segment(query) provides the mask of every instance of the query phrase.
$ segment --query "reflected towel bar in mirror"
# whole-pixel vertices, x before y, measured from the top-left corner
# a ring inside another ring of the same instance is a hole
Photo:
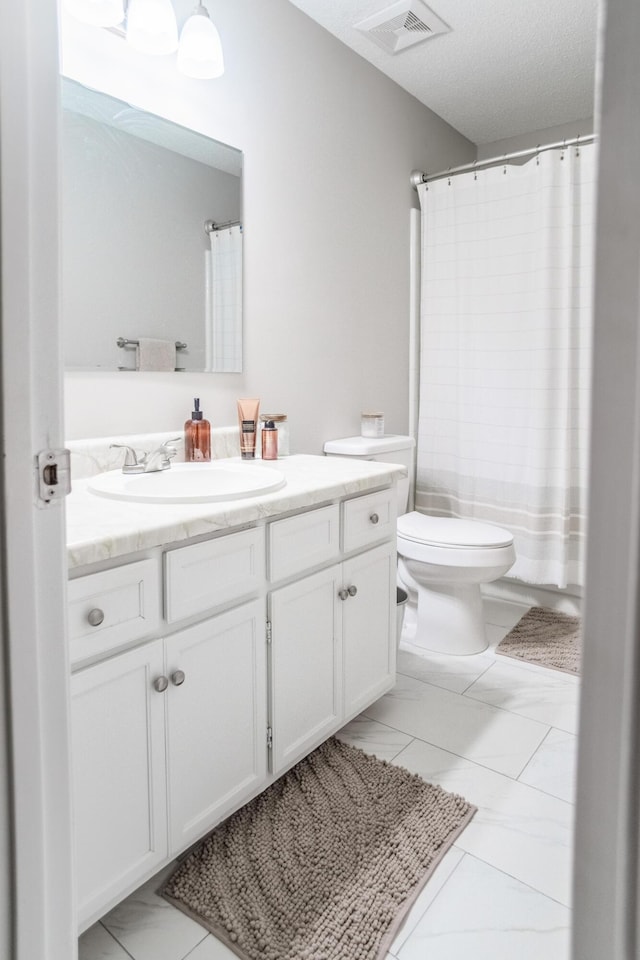
[[[122,337],[118,337],[116,343],[119,348],[125,348],[130,347],[137,348],[139,345],[139,339],[130,339]],[[186,342],[179,341],[175,341],[175,347],[176,351],[186,350],[188,345]],[[133,368],[121,365],[117,366],[119,371],[132,371]],[[175,372],[184,372],[186,368],[175,366]]]

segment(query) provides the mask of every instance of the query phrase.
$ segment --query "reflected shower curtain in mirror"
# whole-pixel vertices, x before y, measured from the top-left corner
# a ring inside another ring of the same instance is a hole
[[[213,230],[209,233],[211,248],[206,254],[206,275],[207,279],[206,308],[205,372],[241,372],[242,365],[242,226],[237,224],[232,226]]]
[[[429,514],[484,520],[508,528],[514,535],[517,559],[509,575],[527,582],[563,586],[583,582],[589,413],[594,215],[595,148],[592,144],[544,152],[523,165],[501,165],[420,185],[422,218],[421,359],[416,491],[416,509]]]

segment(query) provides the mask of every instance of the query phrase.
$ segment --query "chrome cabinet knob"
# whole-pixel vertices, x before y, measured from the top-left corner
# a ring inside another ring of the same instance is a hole
[[[355,585],[351,585],[348,589],[348,594],[351,598],[352,597],[356,596],[357,592],[357,588]]]
[[[338,596],[342,601],[347,600],[349,596],[349,592],[347,588],[343,588],[338,591]]]
[[[185,673],[181,670],[176,670],[171,676],[171,680],[174,685],[178,686],[184,683],[185,679]]]
[[[161,676],[156,678],[153,682],[153,686],[156,691],[160,693],[164,692],[168,688],[169,682],[168,678],[165,676]]]
[[[370,522],[375,525],[379,522],[379,515],[376,513],[374,513],[370,515]]]
[[[88,613],[87,618],[89,624],[93,627],[99,626],[103,623],[104,619],[104,612],[99,608],[94,608]]]

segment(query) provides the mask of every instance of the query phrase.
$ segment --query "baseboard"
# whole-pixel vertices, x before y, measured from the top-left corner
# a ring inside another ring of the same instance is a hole
[[[570,585],[567,589],[562,589],[549,585],[533,585],[505,577],[482,586],[483,597],[512,603],[542,606],[567,613],[571,615],[580,615],[582,603],[582,588],[578,585]]]

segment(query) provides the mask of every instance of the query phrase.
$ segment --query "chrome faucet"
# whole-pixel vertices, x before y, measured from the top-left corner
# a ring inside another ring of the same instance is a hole
[[[169,445],[181,441],[182,437],[175,437],[166,441],[153,451],[143,454],[139,459],[135,449],[125,444],[112,443],[110,447],[124,448],[126,452],[122,472],[126,474],[138,474],[163,471],[171,467],[171,459],[177,455],[176,447]]]

